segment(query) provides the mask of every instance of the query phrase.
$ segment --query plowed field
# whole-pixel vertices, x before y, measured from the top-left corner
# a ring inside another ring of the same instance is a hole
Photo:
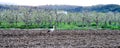
[[[120,48],[120,31],[118,30],[57,30],[53,32],[49,32],[48,34],[47,30],[0,30],[0,48]]]

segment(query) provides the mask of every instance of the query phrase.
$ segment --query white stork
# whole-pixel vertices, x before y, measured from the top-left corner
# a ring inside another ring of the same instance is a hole
[[[52,26],[54,27],[50,29],[46,32],[54,32],[55,28],[55,26]]]

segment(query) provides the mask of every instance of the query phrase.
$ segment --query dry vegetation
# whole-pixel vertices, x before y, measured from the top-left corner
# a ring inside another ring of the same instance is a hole
[[[120,31],[118,30],[58,30],[54,32],[50,33],[47,33],[46,30],[0,30],[0,48],[120,48]]]

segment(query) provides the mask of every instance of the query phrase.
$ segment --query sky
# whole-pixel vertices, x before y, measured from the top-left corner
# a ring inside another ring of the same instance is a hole
[[[88,6],[102,4],[116,4],[120,5],[120,0],[0,0],[0,3],[12,4],[17,5],[23,5],[27,6],[25,5],[30,6],[34,6],[47,5],[71,5],[84,6]]]

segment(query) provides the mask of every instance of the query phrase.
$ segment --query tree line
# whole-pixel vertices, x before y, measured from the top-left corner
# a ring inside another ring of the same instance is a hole
[[[53,24],[54,25],[59,29],[120,29],[120,13],[118,12],[114,13],[116,12],[109,12],[105,13],[99,12],[93,12],[95,11],[89,12],[85,11],[81,12],[68,12],[68,14],[60,13],[56,13],[60,11],[61,10],[52,10],[40,9],[38,10],[32,9],[23,8],[19,10],[4,10],[0,12],[0,28],[18,28],[22,29],[29,28],[27,29],[34,28],[52,28]]]

